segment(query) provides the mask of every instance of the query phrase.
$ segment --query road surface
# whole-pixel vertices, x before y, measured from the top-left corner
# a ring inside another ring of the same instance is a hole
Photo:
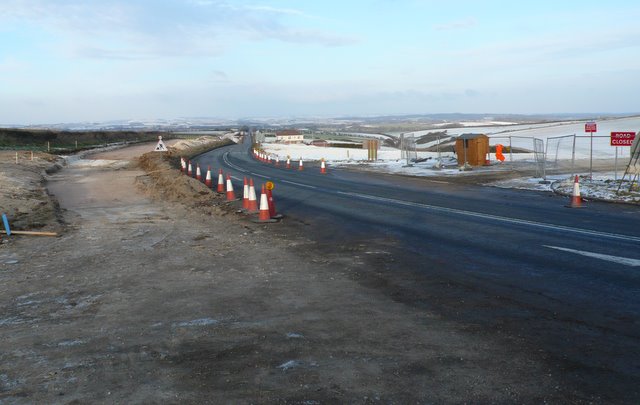
[[[243,176],[252,177],[258,185],[268,180],[275,182],[274,194],[278,211],[286,215],[286,225],[312,236],[326,252],[344,251],[345,255],[370,262],[371,274],[363,275],[362,282],[385,291],[400,302],[437,312],[444,318],[465,324],[479,333],[491,333],[505,342],[539,354],[554,372],[560,373],[568,389],[608,400],[633,403],[640,400],[640,248],[640,208],[636,206],[590,202],[582,209],[567,209],[568,198],[550,194],[465,185],[425,179],[359,173],[328,167],[329,174],[321,174],[317,165],[305,164],[305,170],[299,172],[296,160],[291,170],[266,164],[252,158],[247,138],[244,143],[210,152],[195,159],[203,166],[211,165],[216,173],[219,168],[232,175],[236,190],[241,190]]]

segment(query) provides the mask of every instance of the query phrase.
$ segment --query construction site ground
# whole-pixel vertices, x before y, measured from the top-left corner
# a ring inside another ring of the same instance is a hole
[[[522,403],[565,402],[575,400],[576,393],[566,387],[538,355],[493,332],[458,323],[394,298],[395,286],[413,282],[384,251],[369,252],[363,244],[320,249],[302,227],[286,222],[265,225],[252,223],[199,182],[181,175],[155,155],[138,162],[134,159],[151,148],[143,145],[70,160],[67,166],[42,178],[44,169],[52,167],[52,159],[43,155],[14,161],[14,152],[0,153],[0,209],[10,214],[15,229],[58,231],[58,237],[14,236],[0,244],[0,404],[54,403],[264,403],[319,404],[346,403]],[[384,270],[396,272],[396,280],[384,279]]]

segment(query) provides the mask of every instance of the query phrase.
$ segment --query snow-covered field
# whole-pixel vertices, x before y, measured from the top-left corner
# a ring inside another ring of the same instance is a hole
[[[382,172],[418,176],[467,175],[468,172],[458,171],[456,159],[452,153],[441,153],[443,168],[435,168],[439,154],[433,152],[418,152],[418,158],[429,159],[423,162],[407,165],[406,159],[402,159],[400,150],[394,148],[382,147],[378,152],[378,162],[367,163],[368,153],[366,149],[324,147],[295,144],[291,145],[268,143],[263,145],[264,150],[284,161],[288,156],[293,161],[314,161],[325,159],[329,165],[366,165],[367,169]],[[570,122],[516,125],[466,126],[461,128],[447,129],[447,136],[455,136],[465,133],[482,133],[489,136],[491,146],[499,143],[509,145],[509,136],[514,147],[522,145],[533,150],[533,137],[544,141],[545,149],[549,145],[547,160],[554,158],[571,158],[573,139],[568,138],[559,144],[552,138],[567,135],[577,135],[575,153],[576,160],[588,160],[590,155],[590,135],[584,132],[585,121]],[[618,154],[620,171],[616,174],[612,172],[595,173],[591,186],[585,182],[583,195],[587,197],[640,202],[640,193],[632,192],[623,198],[611,192],[610,187],[617,191],[617,186],[611,180],[622,175],[623,167],[629,159],[629,147],[619,147]],[[610,131],[632,131],[636,132],[640,130],[640,117],[632,117],[597,121],[598,130],[593,139],[593,159],[613,159],[617,148],[610,146]],[[551,190],[551,184],[540,184],[540,179],[524,178],[492,184],[503,187],[543,190]],[[506,154],[507,160],[520,161],[534,161],[534,153],[516,153],[512,155]],[[561,181],[567,179],[568,175],[547,177],[559,189]],[[485,171],[498,170],[498,165],[475,169]],[[414,132],[417,137],[434,131],[434,129]],[[572,187],[571,180],[568,186]]]

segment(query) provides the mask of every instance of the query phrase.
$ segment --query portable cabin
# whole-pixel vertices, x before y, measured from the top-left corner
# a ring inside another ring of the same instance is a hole
[[[477,134],[469,133],[467,134],[463,134],[457,137],[455,146],[458,162],[460,166],[464,166],[466,161],[467,165],[475,166],[487,165],[487,158],[489,151],[489,137],[483,134]]]

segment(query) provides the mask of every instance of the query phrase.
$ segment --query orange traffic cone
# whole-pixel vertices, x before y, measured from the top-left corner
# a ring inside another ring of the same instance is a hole
[[[235,200],[235,194],[231,180],[230,174],[227,174],[226,183],[226,193],[227,201],[231,201]]]
[[[253,179],[250,179],[249,187],[248,212],[251,213],[257,213],[258,211],[258,207],[256,194]]]
[[[324,157],[323,159],[322,157],[320,170],[321,174],[325,174],[327,173],[326,168]]]
[[[244,179],[243,190],[243,200],[242,209],[246,211],[248,211],[249,207],[249,187],[247,178],[245,175]]]
[[[192,166],[190,160],[188,163],[187,175],[190,177],[194,176],[193,175],[192,170]]]
[[[184,173],[186,172],[186,162],[184,158],[182,156],[181,159],[181,172]]]
[[[290,159],[291,158],[287,157],[286,166],[287,169],[291,169],[291,164]]]
[[[302,171],[304,169],[303,164],[302,158],[300,158],[299,162],[299,166],[298,170]]]
[[[283,217],[282,215],[278,214],[277,215],[275,204],[272,193],[272,190],[267,188],[267,196],[269,212],[270,218],[275,219],[279,219]]]
[[[265,189],[265,185],[263,184],[262,186],[260,204],[260,208],[259,213],[258,222],[270,222],[272,221],[270,217],[268,199]]]
[[[208,167],[205,179],[205,184],[208,188],[212,188],[211,168],[209,165]]]
[[[572,208],[581,208],[582,206],[582,199],[580,193],[579,183],[579,179],[578,175],[576,175],[574,181],[574,185],[572,197],[569,205],[565,206],[567,207]]]
[[[217,188],[217,192],[220,193],[224,193],[224,181],[223,172],[221,168],[219,171]]]
[[[201,171],[200,168],[199,164],[196,164],[196,179],[199,181],[203,180],[202,179]]]
[[[275,160],[275,166],[278,167],[279,167],[279,156],[276,155]]]

